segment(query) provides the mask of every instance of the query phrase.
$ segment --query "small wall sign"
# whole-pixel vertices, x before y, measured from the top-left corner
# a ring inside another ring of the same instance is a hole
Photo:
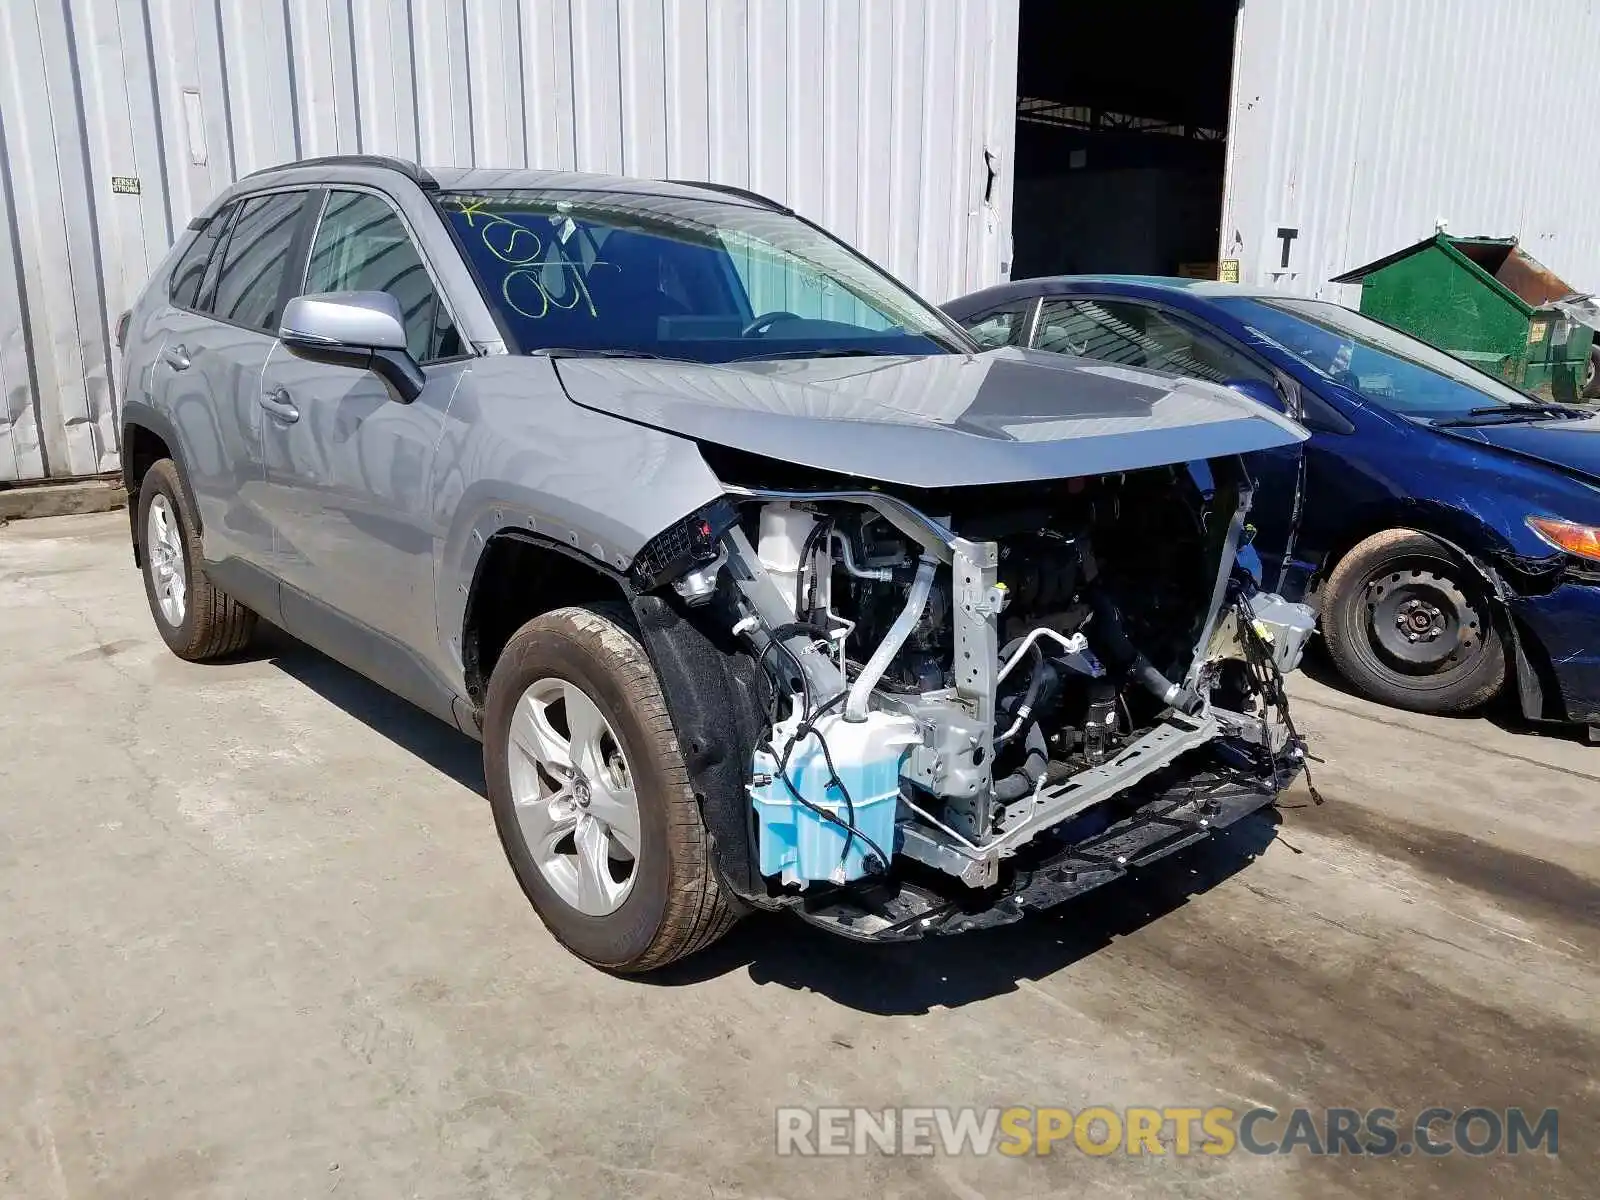
[[[111,176],[111,190],[113,194],[120,194],[137,195],[141,194],[141,181],[139,177],[125,176]]]

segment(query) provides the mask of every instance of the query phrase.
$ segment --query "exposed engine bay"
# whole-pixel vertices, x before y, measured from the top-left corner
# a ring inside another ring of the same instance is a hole
[[[801,901],[812,914],[858,936],[896,935],[985,908],[1038,877],[1038,867],[1129,819],[1136,785],[1191,760],[1253,796],[1235,815],[1270,802],[1305,761],[1281,688],[1315,624],[1310,610],[1266,593],[1237,561],[1249,499],[1248,478],[1240,461],[1226,458],[1198,471],[1184,465],[1054,482],[894,494],[881,489],[793,490],[732,486],[713,512],[696,515],[667,574],[687,608],[719,613],[770,680],[765,734],[754,755],[748,789],[754,848],[768,897]],[[1197,800],[1194,819],[1204,833],[1206,804]],[[1127,865],[1127,855],[1108,864],[1107,879]],[[1073,858],[1072,884],[1085,869]]]

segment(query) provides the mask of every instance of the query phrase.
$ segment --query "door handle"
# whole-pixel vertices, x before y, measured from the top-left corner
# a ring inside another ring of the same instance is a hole
[[[191,365],[191,360],[185,347],[180,344],[168,348],[163,355],[165,362],[177,371],[187,370]]]
[[[293,403],[286,389],[279,387],[270,392],[263,393],[260,398],[261,407],[281,421],[292,423],[299,419],[301,413]]]

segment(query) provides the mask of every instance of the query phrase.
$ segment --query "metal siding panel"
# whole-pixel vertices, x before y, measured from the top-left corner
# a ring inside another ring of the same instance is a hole
[[[669,109],[676,97],[669,96],[666,84],[665,43],[666,36],[663,0],[627,0],[619,7],[618,46],[621,81],[623,174],[652,178],[668,175],[668,145]]]
[[[1585,0],[1529,5],[1509,0],[1244,0],[1240,12],[1221,257],[1240,259],[1242,280],[1353,303],[1360,289],[1329,284],[1330,277],[1429,235],[1441,219],[1453,234],[1517,235],[1529,252],[1581,291],[1600,287],[1600,227],[1586,210],[1600,187],[1600,97],[1590,84],[1592,48],[1600,44],[1600,6]],[[1288,273],[1279,269],[1279,223],[1299,227]]]
[[[760,67],[746,72],[749,83],[749,132],[744,151],[750,162],[749,186],[757,192],[778,199],[789,199],[787,135],[788,131],[787,94],[787,0],[751,0],[747,5],[746,62]]]
[[[522,11],[518,0],[477,0],[468,7],[468,38],[474,70],[468,84],[472,94],[471,110],[475,124],[473,143],[476,148],[476,162],[486,165],[516,167],[528,166],[527,107],[523,66]]]
[[[619,174],[624,172],[623,115],[619,0],[585,0],[573,9],[570,26],[577,170]]]
[[[23,286],[23,237],[15,197],[7,126],[21,118],[11,112],[12,92],[0,86],[0,482],[44,477],[46,466],[40,438],[38,395],[30,338],[31,322]]]
[[[751,133],[750,74],[747,61],[748,17],[746,0],[708,0],[707,23],[707,83],[708,127],[707,178],[739,187],[751,187]]]
[[[1001,279],[1008,253],[1018,0],[468,0],[0,0],[0,29],[13,59],[0,88],[0,481],[114,468],[116,430],[108,331],[188,220],[234,178],[262,167],[314,153],[386,153],[444,165],[527,166],[711,179],[761,191],[824,224],[935,299]],[[1002,156],[993,206],[980,212],[984,148]],[[139,195],[110,192],[111,175],[138,177]]]
[[[419,114],[419,155],[424,162],[475,165],[471,91],[472,67],[466,27],[465,0],[412,0],[410,7],[412,37],[411,62],[416,83]]]
[[[77,47],[59,4],[43,2],[5,5],[5,42],[12,55],[10,75],[14,86],[6,97],[8,162],[13,175],[13,198],[17,205],[22,288],[27,294],[40,426],[51,473],[61,475],[94,473],[101,457],[98,421],[110,413],[102,285],[93,204],[85,169],[88,159]]]
[[[527,89],[525,93],[527,154],[530,167],[551,170],[577,170],[574,120],[573,74],[571,56],[571,12],[568,0],[547,0],[525,11],[522,23],[523,58],[527,71]]]
[[[868,70],[861,34],[860,0],[826,0],[822,8],[822,32],[825,50],[822,56],[821,125],[824,130],[821,223],[859,249],[863,241],[860,178],[862,134],[859,99],[860,82]]]
[[[821,84],[827,69],[824,63],[823,5],[803,0],[789,0],[787,7],[786,54],[786,201],[798,212],[826,225],[825,177],[828,169],[828,144]],[[835,230],[848,240],[847,231]]]
[[[709,178],[712,135],[709,102],[709,14],[707,0],[664,0],[664,30],[666,61],[664,84],[664,114],[666,122],[666,174],[674,178],[701,179]]]
[[[857,156],[853,189],[856,212],[856,247],[873,260],[887,262],[893,253],[889,215],[894,97],[893,89],[893,7],[875,0],[858,5],[860,49],[859,81],[856,90]]]
[[[927,5],[925,13],[925,48],[921,61],[923,90],[918,224],[919,232],[913,277],[935,297],[948,298],[947,266],[951,240],[963,238],[965,220],[961,192],[962,164],[957,163],[951,133],[960,127],[957,86],[959,45],[958,30],[959,10],[954,4]]]
[[[893,51],[891,72],[894,101],[891,113],[888,214],[890,234],[890,251],[884,261],[905,280],[915,285],[918,280],[916,257],[922,231],[923,161],[923,56],[926,43],[925,9],[920,0],[893,0]],[[941,297],[929,289],[928,294],[937,300]]]

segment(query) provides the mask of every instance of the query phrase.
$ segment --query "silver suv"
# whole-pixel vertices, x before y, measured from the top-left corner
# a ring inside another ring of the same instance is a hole
[[[1309,612],[1261,592],[1238,557],[1251,490],[1243,454],[1296,448],[1302,429],[1236,393],[1196,381],[1011,348],[983,353],[935,309],[821,229],[762,197],[717,186],[519,171],[431,170],[384,158],[338,158],[291,164],[242,179],[198,216],[119,328],[125,355],[124,456],[134,547],[159,633],[178,656],[197,661],[238,653],[265,618],[483,742],[487,789],[506,856],[528,898],[557,938],[586,960],[616,972],[653,969],[712,942],[744,911],[784,909],[849,937],[885,941],[999,924],[1084,891],[1270,803],[1303,763],[1280,687],[1311,626]]]

